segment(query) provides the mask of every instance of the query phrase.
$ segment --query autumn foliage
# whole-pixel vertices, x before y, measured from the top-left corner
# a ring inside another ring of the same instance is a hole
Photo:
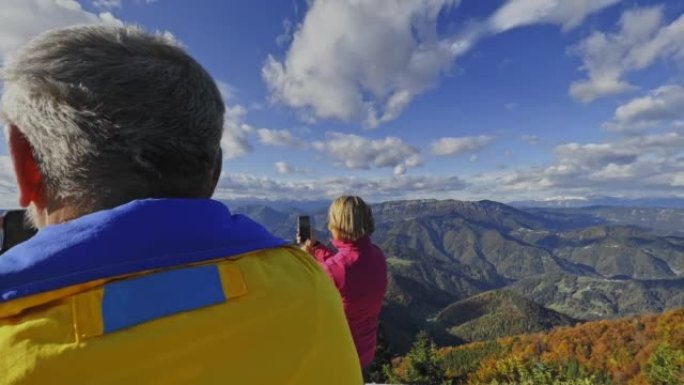
[[[587,384],[636,385],[669,385],[684,384],[684,308],[657,315],[648,315],[635,318],[615,320],[603,320],[554,329],[550,332],[503,338],[495,341],[482,342],[440,349],[438,353],[449,376],[458,384],[478,385],[483,384],[521,384],[576,385]]]

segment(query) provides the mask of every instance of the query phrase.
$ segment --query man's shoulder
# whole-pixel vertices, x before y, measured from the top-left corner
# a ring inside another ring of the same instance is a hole
[[[176,272],[176,277],[182,277],[184,271],[198,270],[198,268],[211,268],[217,271],[220,276],[224,289],[231,288],[232,293],[225,294],[232,298],[238,291],[242,297],[242,291],[263,295],[272,296],[279,291],[286,293],[298,290],[302,296],[311,291],[304,290],[305,285],[325,286],[325,282],[317,266],[311,263],[310,258],[294,247],[280,246],[257,250],[235,255],[217,255],[213,258],[202,262],[172,266],[127,274],[115,275],[100,279],[90,280],[16,298],[11,298],[12,292],[0,301],[0,318],[13,315],[55,300],[73,296],[88,290],[105,290],[112,285],[133,281],[143,281],[148,278],[153,280]]]
[[[244,273],[248,281],[252,280],[254,285],[277,289],[283,289],[289,287],[306,290],[306,294],[312,293],[317,294],[311,290],[319,288],[326,290],[333,287],[329,279],[317,261],[310,255],[294,246],[287,245],[248,253],[234,259],[232,263],[238,266]]]
[[[31,312],[33,308],[52,302],[70,297],[89,297],[91,293],[98,293],[95,307],[104,309],[108,307],[102,297],[110,299],[121,293],[135,293],[136,298],[146,298],[150,304],[158,302],[159,287],[164,287],[165,299],[170,298],[173,293],[178,293],[180,303],[187,305],[187,297],[184,293],[191,292],[214,293],[211,300],[200,303],[232,303],[236,300],[256,304],[256,308],[267,309],[276,309],[290,306],[294,302],[305,303],[313,309],[323,307],[336,307],[338,301],[335,290],[327,276],[309,255],[294,247],[282,246],[254,251],[235,256],[220,258],[197,264],[186,265],[123,276],[118,276],[88,282],[0,303],[0,319],[22,313]],[[129,311],[130,303],[122,308]]]
[[[35,237],[11,250],[0,259],[0,303],[6,301],[92,281],[148,271],[180,267],[186,265],[206,262],[219,258],[225,258],[284,245],[285,241],[275,237],[254,221],[239,215],[234,216],[220,203],[209,200],[162,200],[134,201],[112,209],[90,214],[65,223],[44,228]],[[172,219],[184,218],[179,222]]]

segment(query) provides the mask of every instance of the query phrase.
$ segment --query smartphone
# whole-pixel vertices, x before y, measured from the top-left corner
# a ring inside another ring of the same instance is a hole
[[[298,216],[297,231],[297,239],[298,243],[303,243],[307,240],[311,238],[311,231],[310,216]]]
[[[8,210],[2,216],[2,240],[0,253],[4,252],[18,244],[27,240],[36,234],[37,230],[30,226],[27,221],[25,215],[25,210]]]

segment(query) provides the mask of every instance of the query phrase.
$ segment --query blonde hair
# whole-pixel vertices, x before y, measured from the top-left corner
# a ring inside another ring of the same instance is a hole
[[[373,216],[371,208],[359,196],[340,196],[330,206],[328,218],[328,226],[331,232],[335,231],[342,240],[355,241],[365,236],[369,236],[373,233],[375,228]]]

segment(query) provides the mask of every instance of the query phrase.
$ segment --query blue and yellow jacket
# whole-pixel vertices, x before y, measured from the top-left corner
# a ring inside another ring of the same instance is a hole
[[[334,384],[361,384],[359,363],[337,291],[312,257],[290,246],[244,216],[233,215],[217,200],[137,200],[110,210],[97,212],[63,224],[45,227],[35,237],[0,256],[0,384]]]

